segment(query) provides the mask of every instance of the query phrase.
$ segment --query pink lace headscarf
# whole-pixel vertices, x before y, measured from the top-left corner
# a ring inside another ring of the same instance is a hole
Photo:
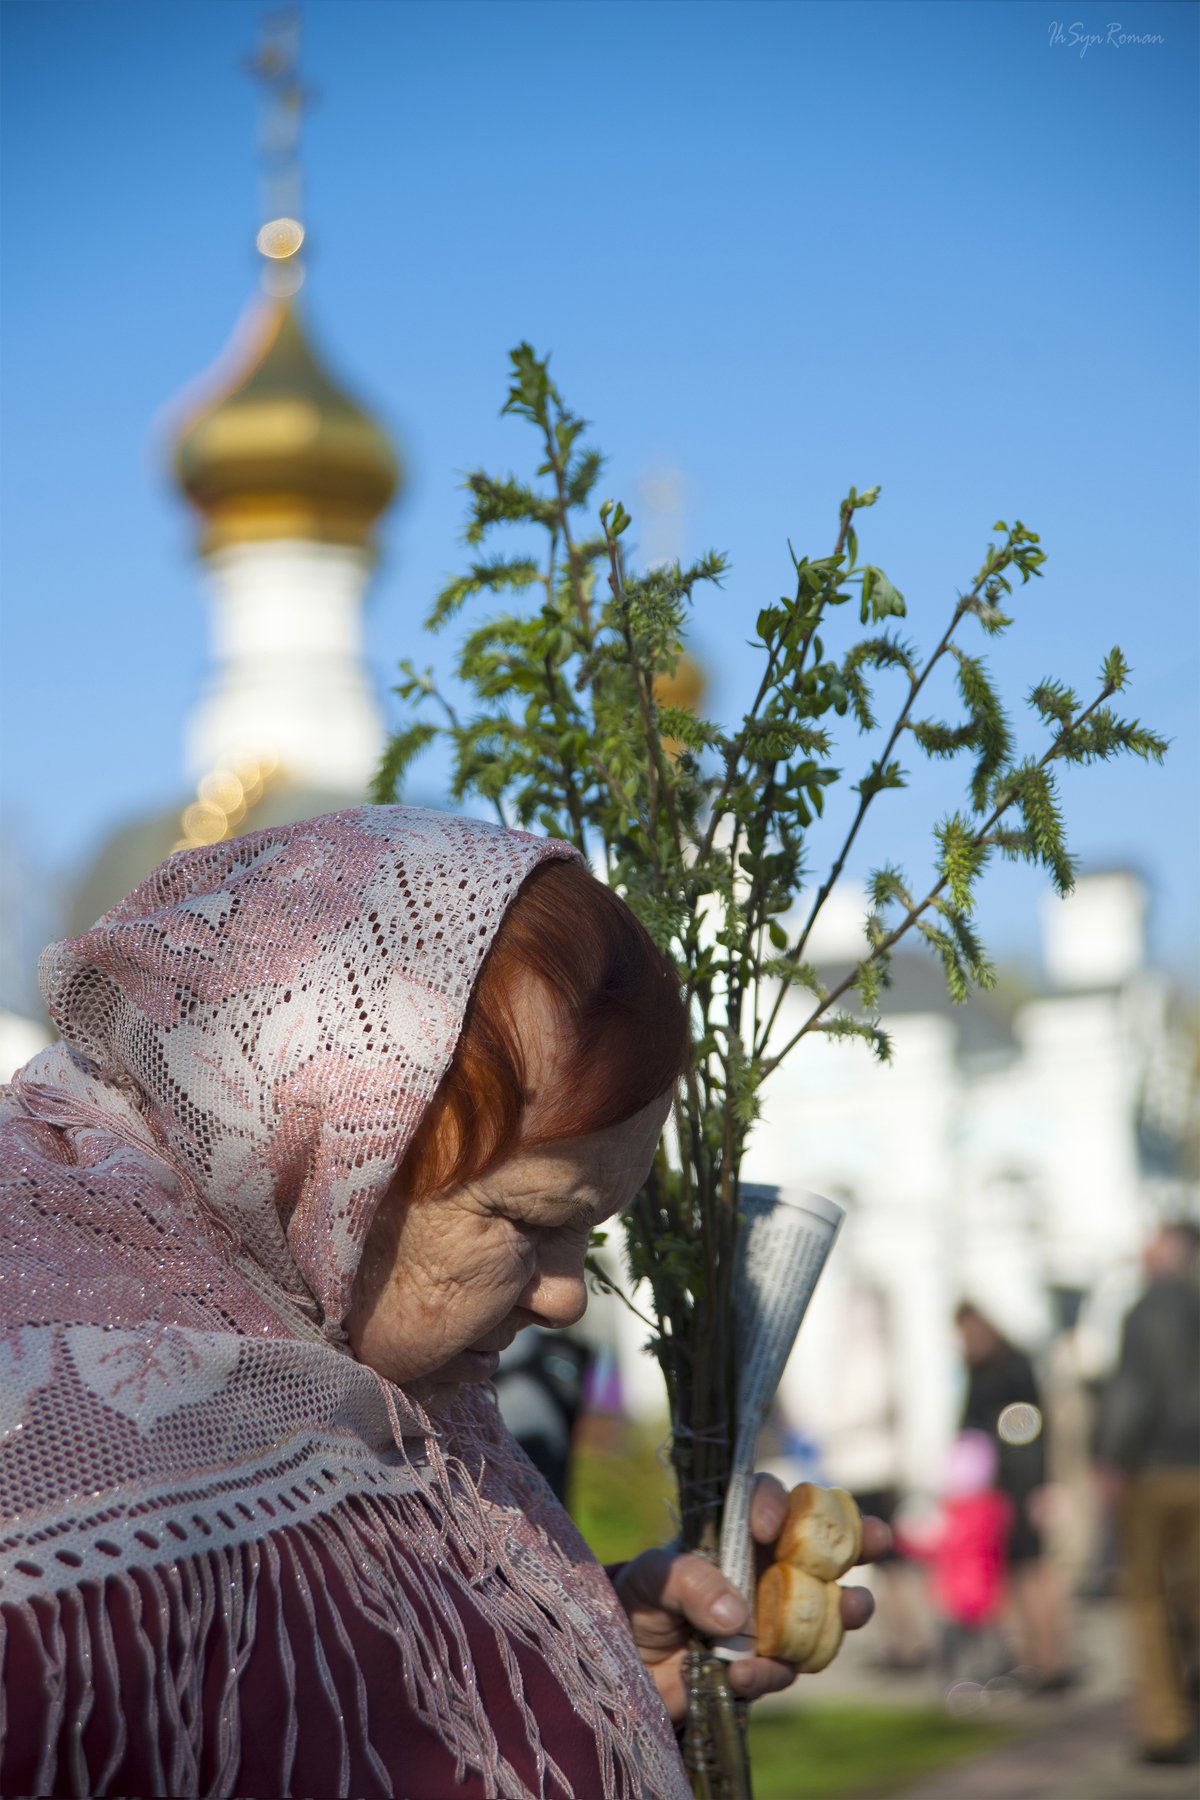
[[[606,1580],[503,1430],[490,1397],[472,1389],[435,1426],[411,1399],[349,1355],[342,1323],[369,1223],[452,1057],[477,971],[521,882],[543,859],[575,855],[568,845],[420,808],[361,808],[175,856],[85,934],[43,953],[41,983],[62,1040],[17,1075],[0,1109],[0,1600],[8,1617],[36,1623],[46,1691],[70,1689],[73,1656],[99,1666],[111,1651],[100,1620],[81,1649],[85,1583],[144,1594],[150,1582],[173,1633],[175,1726],[162,1729],[165,1793],[233,1792],[240,1732],[237,1677],[254,1633],[246,1548],[281,1581],[298,1525],[356,1570],[362,1608],[386,1618],[405,1659],[405,1689],[416,1713],[496,1795],[527,1795],[496,1740],[469,1674],[429,1666],[429,1618],[419,1625],[388,1570],[407,1545],[403,1580],[424,1582],[424,1606],[454,1636],[450,1587],[465,1584],[503,1647],[531,1643],[596,1733],[605,1795],[685,1794],[671,1737]],[[224,1762],[202,1775],[203,1668],[212,1632],[228,1645],[229,1675],[218,1701]],[[85,1757],[64,1791],[105,1791]],[[369,1727],[338,1695],[347,1734]],[[549,1781],[554,1748],[537,1743],[537,1766]],[[363,1559],[364,1520],[378,1532],[374,1555]]]

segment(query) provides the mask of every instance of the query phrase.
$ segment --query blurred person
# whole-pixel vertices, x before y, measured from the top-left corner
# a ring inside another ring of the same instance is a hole
[[[1120,1591],[1123,1564],[1117,1508],[1109,1503],[1105,1485],[1097,1476],[1098,1433],[1104,1397],[1119,1363],[1121,1335],[1125,1318],[1141,1294],[1144,1283],[1141,1249],[1117,1259],[1102,1272],[1082,1301],[1071,1347],[1087,1408],[1083,1504],[1090,1521],[1087,1556],[1078,1591],[1083,1599],[1115,1599]]]
[[[1152,1762],[1191,1761],[1197,1754],[1197,1654],[1200,1647],[1200,1285],[1196,1279],[1200,1232],[1192,1222],[1160,1226],[1143,1253],[1147,1288],[1125,1318],[1117,1369],[1104,1396],[1097,1437],[1097,1481],[1120,1522],[1129,1617],[1135,1722],[1141,1757]]]
[[[1012,1526],[1007,1548],[1009,1589],[1021,1642],[1022,1671],[1026,1684],[1043,1693],[1060,1692],[1072,1684],[1074,1677],[1067,1660],[1066,1594],[1060,1573],[1046,1555],[1041,1535],[1046,1493],[1046,1451],[1040,1391],[1031,1361],[976,1304],[966,1300],[956,1308],[955,1318],[967,1379],[960,1429],[986,1432],[994,1442],[998,1459],[997,1486],[1012,1504]]]
[[[943,1669],[948,1684],[969,1678],[982,1684],[1002,1672],[1009,1662],[999,1626],[1005,1598],[1006,1551],[1013,1520],[1012,1502],[997,1486],[998,1454],[994,1437],[980,1430],[962,1431],[947,1457],[936,1515],[929,1523],[901,1522],[896,1531],[900,1549],[930,1566],[934,1606],[941,1622]]]

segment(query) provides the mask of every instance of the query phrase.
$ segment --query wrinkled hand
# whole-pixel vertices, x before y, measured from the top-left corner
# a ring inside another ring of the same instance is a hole
[[[721,1638],[752,1626],[744,1599],[715,1566],[702,1557],[665,1547],[646,1551],[625,1566],[616,1579],[616,1591],[627,1616],[639,1654],[653,1677],[672,1721],[679,1724],[687,1714],[686,1653],[691,1630]],[[773,1476],[758,1475],[750,1507],[750,1530],[759,1547],[759,1565],[766,1566],[787,1514],[787,1493]],[[797,1676],[795,1665],[775,1659],[754,1657],[737,1660],[730,1665],[729,1680],[732,1691],[749,1701],[790,1686]],[[874,1610],[874,1598],[864,1588],[843,1588],[840,1613],[847,1631],[866,1625]],[[884,1554],[892,1541],[888,1527],[876,1518],[864,1518],[862,1562],[872,1561]]]

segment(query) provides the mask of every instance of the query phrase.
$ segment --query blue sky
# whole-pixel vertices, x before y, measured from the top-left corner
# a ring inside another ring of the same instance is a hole
[[[1133,861],[1152,882],[1155,954],[1185,972],[1200,876],[1196,798],[1198,706],[1196,8],[1148,1],[1065,9],[1060,0],[964,4],[686,0],[312,0],[304,8],[304,71],[322,94],[306,128],[311,320],[334,368],[375,406],[401,441],[411,479],[390,521],[369,619],[369,651],[381,690],[398,655],[425,653],[418,627],[431,594],[461,557],[462,470],[523,464],[523,427],[500,419],[508,349],[523,337],[552,352],[559,383],[611,458],[604,485],[638,511],[639,484],[664,467],[681,472],[688,496],[672,549],[726,548],[734,572],[695,620],[715,712],[729,716],[752,683],[754,614],[788,585],[787,538],[814,555],[830,548],[847,486],[883,485],[860,545],[909,597],[912,634],[935,642],[956,589],[970,582],[995,519],[1019,517],[1039,530],[1050,558],[1043,581],[1018,593],[1018,624],[990,655],[1012,704],[1047,671],[1089,689],[1103,652],[1119,641],[1136,672],[1129,706],[1174,740],[1166,767],[1089,771],[1065,785],[1073,845],[1086,865]],[[163,473],[163,410],[221,349],[255,283],[257,98],[239,63],[258,41],[259,5],[128,0],[9,0],[3,5],[2,566],[4,617],[2,783],[5,829],[30,867],[60,877],[121,820],[181,796],[181,726],[205,675],[207,625],[189,521]],[[860,866],[892,856],[923,867],[928,820],[954,793],[939,779],[881,802]],[[983,900],[984,931],[1004,954],[1030,953],[1039,880],[1000,870]],[[1158,44],[1051,42],[1053,22],[1106,36],[1110,15]]]

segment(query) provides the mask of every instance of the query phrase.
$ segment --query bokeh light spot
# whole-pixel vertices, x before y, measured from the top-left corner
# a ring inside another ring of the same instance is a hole
[[[267,222],[259,229],[256,239],[256,247],[262,255],[276,261],[285,260],[298,252],[304,240],[304,228],[298,220],[288,217],[280,217]]]
[[[1004,1443],[1019,1446],[1031,1443],[1041,1434],[1043,1423],[1042,1413],[1035,1405],[1025,1402],[1015,1402],[1006,1406],[1000,1413],[997,1424],[998,1435]]]

